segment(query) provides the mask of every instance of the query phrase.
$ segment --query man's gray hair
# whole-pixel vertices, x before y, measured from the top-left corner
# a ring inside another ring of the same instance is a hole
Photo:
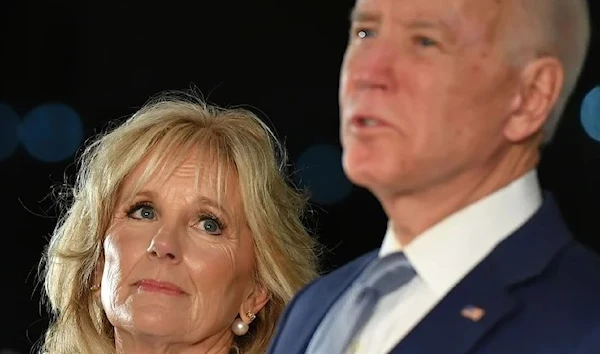
[[[590,40],[590,21],[587,0],[517,0],[521,5],[520,11],[525,11],[518,18],[526,21],[523,25],[515,26],[530,31],[532,35],[532,43],[536,56],[554,56],[560,60],[563,65],[564,73],[564,83],[558,98],[543,128],[544,142],[549,142],[555,134],[558,124],[570,98],[574,91],[585,62]]]

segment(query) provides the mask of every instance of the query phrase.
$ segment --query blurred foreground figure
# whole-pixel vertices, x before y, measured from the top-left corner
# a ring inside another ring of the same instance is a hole
[[[287,308],[270,348],[269,354],[393,353],[398,354],[600,354],[600,257],[574,241],[550,193],[540,190],[536,173],[541,144],[550,140],[581,71],[589,41],[588,5],[582,0],[356,0],[351,19],[350,37],[342,66],[339,92],[344,171],[352,182],[368,189],[378,198],[390,221],[382,246],[305,287]],[[369,220],[351,220],[363,224]]]

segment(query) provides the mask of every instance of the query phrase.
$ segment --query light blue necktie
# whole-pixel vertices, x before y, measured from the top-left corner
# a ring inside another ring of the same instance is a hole
[[[361,330],[372,314],[380,298],[407,283],[415,276],[415,272],[403,253],[395,252],[382,258],[378,258],[369,264],[348,290],[328,312],[315,333],[307,349],[306,354],[343,354],[355,335]]]

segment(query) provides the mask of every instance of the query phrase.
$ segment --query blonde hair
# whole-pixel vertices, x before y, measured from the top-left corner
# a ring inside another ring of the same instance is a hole
[[[544,143],[550,141],[554,135],[561,117],[571,96],[574,91],[585,62],[590,40],[590,27],[589,10],[586,0],[515,0],[517,4],[513,13],[510,27],[507,32],[507,39],[513,53],[518,57],[521,64],[535,58],[550,56],[556,57],[563,64],[564,76],[564,82],[556,102],[543,128]]]
[[[40,264],[44,281],[44,291],[52,318],[40,351],[46,353],[115,353],[114,332],[96,296],[90,289],[97,263],[102,256],[102,241],[110,221],[119,188],[123,180],[151,150],[159,152],[151,164],[158,167],[166,161],[173,165],[181,153],[196,147],[215,152],[219,165],[234,167],[239,182],[245,217],[253,238],[257,281],[264,285],[270,293],[270,299],[252,324],[247,335],[235,338],[233,348],[244,354],[261,354],[265,352],[279,317],[287,303],[297,291],[318,275],[318,243],[309,234],[303,224],[303,217],[306,210],[306,197],[291,187],[286,175],[286,152],[270,128],[249,110],[238,108],[226,109],[207,104],[196,93],[166,92],[153,99],[122,124],[92,140],[83,151],[78,160],[79,169],[74,187],[62,199],[71,196],[56,227]]]

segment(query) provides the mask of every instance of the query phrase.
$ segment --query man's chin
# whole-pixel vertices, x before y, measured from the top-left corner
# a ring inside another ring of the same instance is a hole
[[[383,188],[394,182],[390,180],[395,171],[390,170],[390,166],[386,165],[386,161],[381,156],[363,153],[361,154],[357,153],[362,151],[350,151],[343,155],[343,166],[344,172],[349,180],[356,185],[367,189],[373,192]]]
[[[360,187],[364,188],[369,189],[373,187],[378,184],[378,177],[376,173],[374,173],[373,169],[370,169],[365,166],[356,166],[352,165],[348,166],[344,165],[344,171],[348,179],[354,184]]]
[[[362,164],[364,165],[344,165],[344,170],[347,177],[353,184],[368,190],[379,199],[380,198],[385,198],[398,193],[407,192],[410,186],[399,183],[399,177],[390,170],[383,168],[378,169],[376,165]]]

